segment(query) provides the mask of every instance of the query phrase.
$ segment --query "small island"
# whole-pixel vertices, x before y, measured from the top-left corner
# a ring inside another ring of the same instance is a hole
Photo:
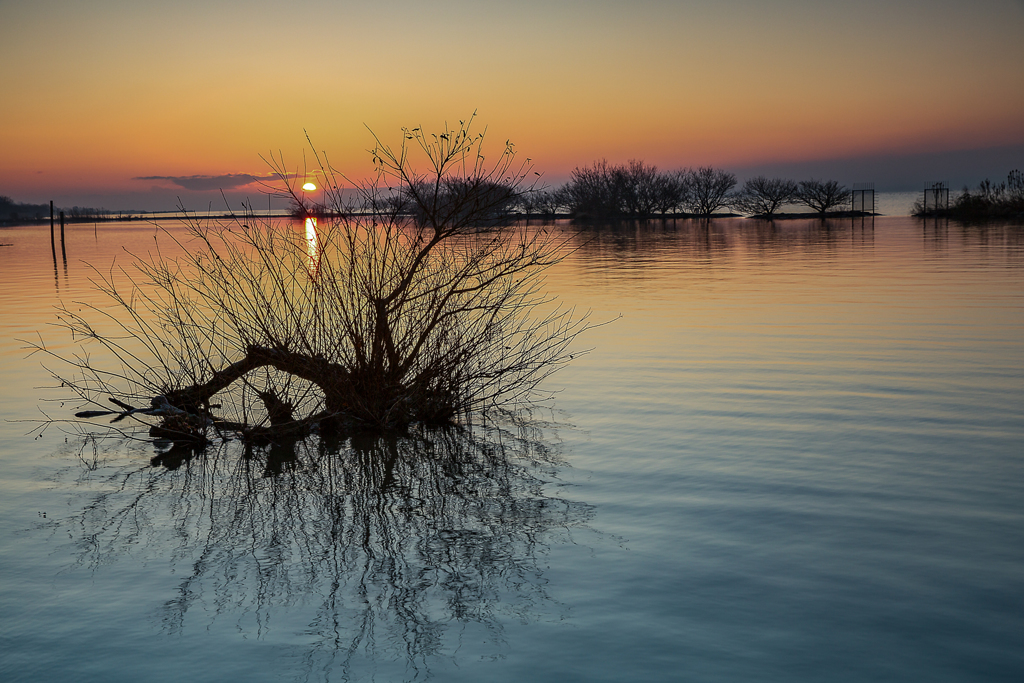
[[[1024,218],[1024,174],[1015,169],[1008,174],[1006,181],[996,184],[987,179],[981,182],[976,190],[972,191],[965,187],[959,195],[949,199],[948,191],[943,187],[937,189],[945,192],[946,201],[940,206],[922,201],[916,202],[912,215],[920,217],[937,217],[952,218],[964,221],[976,221]]]

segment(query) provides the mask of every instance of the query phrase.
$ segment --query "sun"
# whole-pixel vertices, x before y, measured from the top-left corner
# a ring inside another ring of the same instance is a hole
[[[305,191],[315,191],[317,188],[315,184],[311,182],[307,182],[301,187]]]

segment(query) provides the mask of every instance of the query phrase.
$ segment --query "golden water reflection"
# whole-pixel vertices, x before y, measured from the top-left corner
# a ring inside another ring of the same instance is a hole
[[[305,220],[305,231],[307,243],[307,247],[308,263],[307,268],[310,276],[315,277],[319,269],[320,257],[321,251],[317,231],[317,218],[308,216]]]

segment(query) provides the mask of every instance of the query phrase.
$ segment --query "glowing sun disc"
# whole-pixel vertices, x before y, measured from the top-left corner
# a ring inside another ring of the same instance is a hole
[[[311,182],[307,182],[301,187],[305,191],[314,191],[317,189],[315,184]]]

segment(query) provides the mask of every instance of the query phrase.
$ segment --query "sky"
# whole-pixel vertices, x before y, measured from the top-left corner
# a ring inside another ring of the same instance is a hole
[[[371,130],[385,142],[400,143],[402,126],[435,130],[476,113],[474,127],[486,133],[496,155],[509,139],[551,186],[564,182],[575,166],[640,159],[664,169],[713,164],[744,177],[759,173],[876,183],[879,191],[916,189],[941,179],[957,187],[1024,167],[1024,0],[715,0],[556,0],[478,1],[210,0],[0,0],[0,193],[21,202],[136,210],[219,209],[243,200],[266,204],[258,181],[271,171],[264,159],[281,154],[289,168],[301,169],[310,157],[306,136],[349,178],[371,175]]]

